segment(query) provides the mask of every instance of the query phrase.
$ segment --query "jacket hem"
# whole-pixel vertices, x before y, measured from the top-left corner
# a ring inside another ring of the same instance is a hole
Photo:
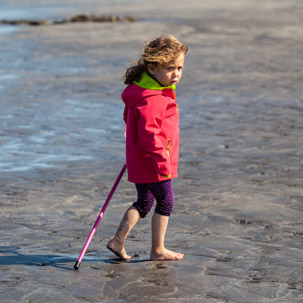
[[[142,179],[139,180],[131,178],[128,178],[128,181],[132,183],[144,184],[145,183],[153,183],[169,180],[173,179],[178,178],[178,177],[177,173],[176,175],[172,175],[172,176],[168,178],[164,177],[146,179],[142,180]]]

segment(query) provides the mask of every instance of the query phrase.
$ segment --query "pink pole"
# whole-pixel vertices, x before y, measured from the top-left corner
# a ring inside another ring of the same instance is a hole
[[[80,265],[88,247],[97,229],[99,224],[108,205],[120,181],[126,169],[126,165],[125,163],[113,186],[103,206],[95,223],[85,244],[79,257],[74,266],[74,269],[77,270],[79,269]]]

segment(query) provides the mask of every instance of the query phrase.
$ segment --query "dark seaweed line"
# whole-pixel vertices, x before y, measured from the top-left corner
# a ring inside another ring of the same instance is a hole
[[[38,26],[47,25],[57,25],[69,23],[73,23],[98,22],[135,22],[136,20],[134,17],[128,16],[101,15],[97,16],[98,15],[91,15],[82,14],[69,18],[64,18],[59,20],[51,21],[44,19],[37,20],[15,19],[4,19],[0,21],[1,24],[12,25],[17,25],[15,26],[22,25]]]

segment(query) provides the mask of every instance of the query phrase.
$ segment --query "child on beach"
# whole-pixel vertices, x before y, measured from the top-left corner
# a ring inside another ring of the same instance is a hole
[[[170,214],[173,208],[174,199],[171,179],[176,178],[177,174],[179,143],[179,110],[175,98],[175,86],[181,79],[185,56],[189,48],[170,35],[165,35],[157,38],[147,44],[138,62],[126,70],[124,83],[128,85],[122,94],[122,99],[125,104],[124,119],[126,126],[126,159],[129,181],[135,183],[137,191],[137,200],[124,214],[115,236],[107,243],[107,248],[123,260],[128,260],[132,258],[125,252],[124,243],[129,233],[140,219],[145,217],[151,209],[156,199],[156,207],[152,219],[152,245],[150,255],[150,260],[179,260],[183,258],[183,254],[171,251],[165,248],[164,241]]]

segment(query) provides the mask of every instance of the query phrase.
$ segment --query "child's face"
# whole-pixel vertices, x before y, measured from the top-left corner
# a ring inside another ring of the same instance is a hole
[[[164,87],[169,87],[167,86],[175,85],[180,81],[182,74],[185,57],[185,53],[181,53],[175,60],[171,61],[168,65],[155,67],[156,66],[150,65],[148,68],[149,73]]]

